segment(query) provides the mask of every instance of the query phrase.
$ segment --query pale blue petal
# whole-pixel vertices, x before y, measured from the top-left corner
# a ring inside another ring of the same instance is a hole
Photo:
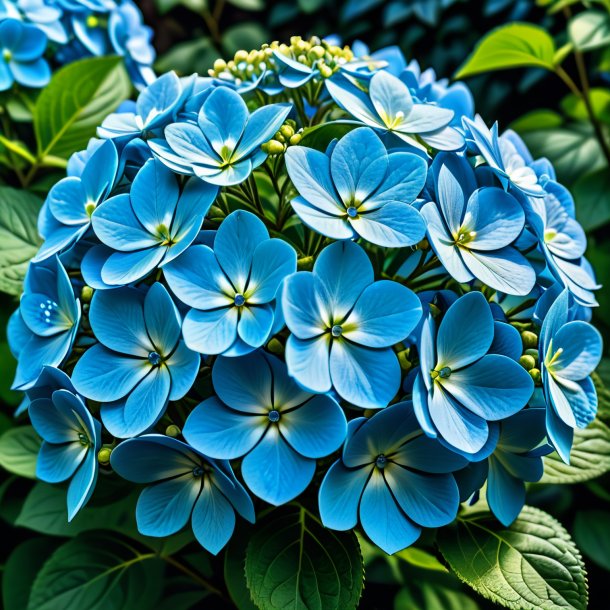
[[[321,210],[310,203],[302,197],[296,197],[291,202],[292,207],[304,224],[320,234],[333,239],[350,239],[354,236],[354,232],[347,221],[346,217],[334,215]]]
[[[236,522],[234,509],[226,498],[216,486],[206,482],[195,505],[192,515],[192,527],[194,535],[203,548],[215,555],[219,553],[232,536]]]
[[[518,516],[525,503],[525,486],[523,482],[511,476],[496,459],[491,459],[489,465],[489,470],[486,495],[489,506],[493,513],[504,526],[509,527]]]
[[[423,433],[409,440],[396,451],[392,455],[392,461],[408,468],[418,470],[427,473],[434,473],[441,474],[453,472],[462,468],[468,464],[468,460],[455,452],[443,446],[435,438],[430,438]]]
[[[552,338],[553,358],[558,350],[562,350],[553,362],[552,371],[562,378],[574,381],[579,381],[585,378],[595,370],[601,360],[602,352],[602,338],[600,334],[592,325],[582,321],[575,320],[563,326]]]
[[[518,330],[513,326],[504,322],[494,321],[494,338],[491,346],[489,350],[490,353],[504,355],[516,361],[521,357],[523,350],[522,340]]]
[[[385,128],[384,124],[379,117],[368,95],[345,78],[341,79],[327,79],[325,83],[328,91],[338,105],[359,120],[366,124],[375,128]]]
[[[83,460],[89,448],[77,441],[61,444],[52,444],[45,441],[41,444],[36,465],[36,475],[39,479],[49,483],[57,483],[65,481],[71,477]]]
[[[283,285],[281,298],[282,310],[286,324],[291,332],[299,339],[309,339],[321,335],[330,323],[330,316],[323,301],[323,291],[320,286],[320,282],[314,274],[309,272],[299,272],[286,278]]]
[[[221,154],[224,146],[230,151],[234,151],[242,135],[248,116],[247,106],[240,95],[228,87],[219,87],[213,90],[203,105],[198,118],[199,127],[213,147],[217,154]]]
[[[98,465],[96,452],[90,448],[83,462],[78,469],[72,479],[68,487],[67,500],[68,522],[72,520],[84,505],[88,502],[92,495],[97,481],[98,471]]]
[[[322,393],[330,391],[332,385],[330,375],[329,360],[330,344],[329,335],[306,340],[300,340],[294,335],[290,335],[286,344],[285,358],[289,374],[302,386],[311,392]]]
[[[240,308],[240,315],[237,327],[238,336],[247,344],[254,348],[260,347],[266,342],[270,335],[273,325],[274,316],[272,306],[267,304],[252,307],[244,306]]]
[[[570,464],[570,453],[574,436],[574,432],[573,428],[565,424],[560,418],[553,407],[550,404],[546,409],[546,427],[549,440],[561,458],[566,464]]]
[[[181,399],[192,387],[199,371],[201,360],[200,354],[194,352],[187,347],[184,341],[180,341],[171,356],[166,362],[168,368],[171,376],[171,388],[169,398],[172,401]]]
[[[174,349],[181,335],[181,319],[178,310],[164,286],[157,282],[149,288],[144,301],[144,318],[148,335],[156,351],[163,356],[169,355]]]
[[[237,337],[238,315],[238,308],[232,307],[209,311],[190,310],[183,321],[183,334],[186,345],[191,349],[200,353],[210,355],[221,354],[233,344]]]
[[[242,137],[237,147],[236,154],[237,158],[242,158],[251,154],[253,150],[272,138],[282,125],[292,109],[292,104],[269,104],[254,111],[249,117]],[[233,116],[230,121],[234,121]]]
[[[450,232],[457,232],[461,226],[465,211],[467,200],[476,187],[473,170],[465,158],[448,154],[439,154],[435,160],[433,167],[435,171],[435,182],[438,204],[442,212],[443,218]]]
[[[408,119],[410,114],[414,108],[412,96],[408,88],[401,80],[384,70],[380,70],[374,74],[370,81],[369,92],[371,101],[377,113],[386,125],[393,123],[395,119],[399,118],[397,114],[402,112],[403,120]]]
[[[252,266],[246,294],[248,304],[257,304],[268,303],[273,300],[283,279],[297,270],[297,256],[295,250],[287,243],[279,239],[272,239],[261,242],[254,250]]]
[[[133,252],[116,252],[110,255],[102,268],[101,275],[102,281],[110,285],[124,286],[143,278],[153,271],[159,265],[165,254],[167,248],[161,247],[152,247],[147,249]]]

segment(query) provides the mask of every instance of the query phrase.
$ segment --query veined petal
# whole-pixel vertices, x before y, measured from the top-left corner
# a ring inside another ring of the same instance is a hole
[[[525,503],[525,486],[522,481],[515,478],[508,473],[496,459],[489,459],[489,470],[486,495],[488,503],[493,513],[504,526],[508,527],[518,516]]]
[[[89,448],[77,441],[61,444],[53,444],[43,441],[39,451],[36,467],[36,477],[48,483],[57,483],[62,482],[70,478],[74,473],[84,458]]]
[[[226,545],[233,533],[236,519],[234,509],[226,498],[216,486],[211,484],[206,481],[198,499],[195,504],[192,515],[192,524],[193,532],[197,540],[206,550],[215,555]]]
[[[373,75],[370,81],[369,88],[369,93],[370,99],[378,115],[383,121],[387,128],[395,121],[399,123],[408,118],[414,107],[412,96],[407,86],[398,78],[384,70],[380,70]]]
[[[585,378],[593,372],[600,362],[602,353],[602,339],[600,333],[590,324],[583,321],[576,320],[563,325],[552,338],[553,362],[550,367],[554,373],[562,378],[574,381],[579,381]]]
[[[348,218],[349,223],[358,234],[366,240],[377,245],[388,247],[404,247],[413,245],[422,240],[426,233],[426,225],[424,219],[416,209],[405,203],[397,202],[390,202],[377,209],[359,215],[355,218]]]
[[[299,339],[294,335],[289,335],[286,345],[285,356],[289,374],[302,386],[311,392],[324,393],[329,392],[332,386],[330,374],[329,356],[330,352],[330,335],[325,335],[315,338],[304,340]]]
[[[281,299],[282,309],[286,324],[291,332],[300,339],[309,339],[321,335],[330,323],[330,315],[322,299],[324,292],[319,286],[320,282],[312,272],[299,272],[286,278],[283,285]]]
[[[287,243],[279,239],[270,239],[260,243],[254,251],[251,272],[247,287],[246,298],[248,304],[259,304],[268,303],[274,299],[281,283],[284,278],[296,272],[297,264],[297,258],[295,250]]]
[[[201,355],[193,351],[188,348],[185,343],[181,340],[169,359],[165,363],[169,370],[171,377],[171,388],[169,398],[172,401],[181,399],[190,390],[194,383],[198,374],[201,361]]]
[[[104,264],[101,271],[101,278],[104,283],[117,286],[123,286],[134,282],[145,277],[157,267],[165,255],[166,248],[162,247],[152,247],[147,249],[131,252],[116,252],[110,255]]]
[[[259,108],[252,113],[249,117],[242,137],[235,153],[239,159],[251,154],[253,150],[273,137],[273,134],[277,132],[289,114],[292,108],[292,104],[276,103]]]
[[[311,204],[307,200],[302,197],[296,197],[291,202],[292,207],[304,224],[320,234],[333,239],[350,239],[354,236],[354,232],[347,220],[345,216],[340,216],[323,211]]]
[[[97,481],[98,471],[98,464],[96,451],[90,448],[85,458],[73,476],[68,487],[67,498],[68,521],[71,522],[78,512],[89,500],[93,493]]]
[[[223,353],[234,343],[237,337],[238,317],[237,307],[228,307],[210,311],[201,311],[194,309],[188,312],[184,320],[182,329],[185,342],[189,348],[202,354],[214,355]]]
[[[385,128],[385,125],[380,118],[369,96],[345,78],[327,79],[325,83],[328,91],[337,104],[353,116],[367,125],[376,128]]]
[[[241,307],[237,329],[238,336],[246,343],[254,348],[260,347],[266,342],[270,335],[273,325],[274,315],[272,306],[268,304],[250,307],[246,306]]]
[[[173,351],[181,335],[181,321],[179,312],[164,286],[158,282],[151,286],[146,295],[144,303],[144,316],[147,333],[155,348],[161,355],[166,356]]]

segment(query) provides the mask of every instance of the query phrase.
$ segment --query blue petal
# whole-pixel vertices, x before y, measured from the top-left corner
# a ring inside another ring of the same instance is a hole
[[[408,468],[417,470],[428,473],[450,473],[464,467],[468,464],[467,460],[453,451],[441,445],[436,439],[421,434],[408,441],[392,454],[392,460],[399,464]]]
[[[238,336],[246,343],[254,348],[260,347],[266,342],[270,335],[273,325],[274,316],[272,307],[269,304],[251,307],[245,306],[240,309],[240,316],[237,328]]]
[[[467,199],[476,185],[471,167],[464,158],[453,155],[442,154],[435,162],[434,166],[436,182],[437,199],[444,220],[450,232],[455,233],[460,229],[464,216]]]
[[[547,373],[546,377],[545,390],[550,396],[551,402],[557,414],[565,424],[573,428],[577,427],[582,428],[586,427],[595,417],[597,409],[597,403],[590,401],[588,396],[583,387],[577,382],[558,379]]]
[[[242,137],[236,150],[236,154],[237,158],[242,158],[251,154],[253,150],[273,137],[288,116],[292,108],[292,104],[270,104],[254,111],[249,117]],[[233,116],[230,121],[234,121]]]
[[[277,428],[272,426],[268,430],[257,446],[245,457],[242,463],[242,473],[244,480],[251,491],[257,496],[269,503],[277,506],[290,501],[302,493],[310,483],[315,471],[316,464],[315,460],[302,457],[291,448],[282,438]]]
[[[61,400],[63,392],[58,392],[57,397],[53,396],[53,401],[48,398],[41,398],[33,400],[28,411],[32,424],[38,435],[49,443],[60,444],[79,440],[79,433],[84,432],[83,426],[74,414],[72,401]],[[76,402],[81,400],[71,395]]]
[[[203,219],[216,198],[218,191],[217,187],[197,179],[193,177],[188,180],[179,199],[171,225],[171,229],[175,240],[180,244],[184,243],[186,234],[190,234],[191,228],[193,225],[200,227]]]
[[[490,459],[489,470],[487,485],[487,501],[493,513],[504,526],[509,527],[518,516],[525,503],[525,486],[523,482],[511,476],[496,459]]]
[[[53,306],[53,301],[46,294],[30,293],[24,293],[21,299],[19,308],[22,320],[32,332],[41,337],[48,337],[69,330],[73,325],[73,321],[65,316],[60,306],[56,303]]]
[[[309,339],[323,334],[331,322],[331,315],[324,302],[324,290],[319,279],[311,272],[299,272],[290,276],[284,281],[281,298],[282,310],[286,324],[291,332],[299,339]]]
[[[302,197],[296,197],[291,202],[292,207],[304,224],[320,234],[333,239],[350,239],[354,236],[354,232],[345,217],[327,213],[314,206]]]
[[[493,340],[494,329],[493,320],[490,308],[483,294],[475,291],[460,297],[447,311],[439,327],[437,337],[437,365],[441,367],[449,366],[452,370],[463,367],[476,361],[488,352]]]
[[[49,483],[57,483],[62,482],[70,478],[74,473],[85,457],[88,450],[87,446],[83,445],[77,440],[72,440],[74,441],[62,444],[54,444],[43,441],[39,451],[36,467],[36,475],[39,479]]]
[[[194,477],[192,473],[187,473],[178,477],[151,486],[143,490],[138,500],[136,508],[136,520],[139,532],[145,536],[164,537],[176,533],[187,524],[201,488],[201,478]]]
[[[229,408],[213,397],[198,405],[190,414],[183,428],[183,434],[188,443],[205,455],[215,459],[235,459],[241,457],[250,451],[257,443],[265,432],[270,419],[265,415],[250,415]]]
[[[377,113],[386,125],[393,123],[402,113],[403,121],[410,119],[409,115],[414,108],[412,96],[408,88],[401,80],[384,70],[380,70],[374,74],[370,81],[369,92],[371,101]]]
[[[214,355],[223,353],[233,344],[237,337],[238,310],[235,306],[211,311],[190,310],[184,320],[183,325],[183,334],[186,345],[191,349],[203,354]]]
[[[164,257],[166,249],[163,247],[153,247],[148,249],[131,252],[116,252],[110,255],[102,268],[101,275],[102,281],[110,285],[124,286],[143,278],[153,271],[154,271]]]
[[[363,490],[370,474],[370,468],[347,469],[339,459],[328,470],[320,487],[319,496],[319,510],[323,525],[331,529],[343,531],[351,529],[357,525],[358,517],[358,507]]]
[[[147,333],[155,348],[161,355],[166,356],[173,351],[181,335],[181,321],[179,312],[164,286],[157,282],[151,286],[146,295],[144,303],[144,316]]]
[[[173,109],[179,99],[182,88],[180,81],[175,72],[168,72],[158,78],[149,86],[142,91],[138,97],[136,104],[137,113],[142,119],[144,127],[152,128],[166,118],[170,110]]]
[[[211,474],[211,480],[214,485],[218,487],[223,494],[229,501],[238,514],[251,523],[254,523],[256,518],[253,503],[247,491],[236,478],[228,462],[217,461],[216,465],[218,469]]]
[[[317,459],[328,455],[338,449],[344,441],[347,430],[347,425],[344,413],[336,401],[328,396],[314,396],[302,405],[286,413],[282,413],[278,424],[280,433],[292,447],[296,451],[304,457]]]
[[[80,225],[89,223],[90,218],[85,208],[87,201],[87,197],[81,178],[70,176],[59,181],[50,191],[48,197],[48,203],[49,209],[54,218],[66,225]]]
[[[323,393],[330,391],[332,386],[330,377],[329,358],[330,345],[329,334],[320,337],[306,340],[300,340],[294,335],[290,335],[286,343],[285,358],[289,373],[302,386],[312,392]]]
[[[515,327],[507,323],[496,321],[494,323],[494,338],[491,346],[488,352],[506,356],[516,361],[522,356],[523,346],[521,336]]]
[[[83,462],[78,469],[72,479],[69,485],[67,495],[68,522],[72,520],[84,505],[88,502],[92,495],[97,481],[98,471],[97,453],[90,448]]]
[[[195,505],[192,515],[192,529],[197,540],[206,550],[215,555],[227,544],[234,530],[236,520],[233,508],[227,499],[216,486],[206,482]]]
[[[364,490],[360,504],[360,521],[365,532],[370,539],[386,553],[392,554],[413,544],[420,537],[421,529],[410,520],[406,516],[397,505],[382,475],[378,470],[374,470],[372,475]]]
[[[164,137],[175,155],[167,155],[162,147],[151,147],[170,168],[179,171],[183,166],[189,166],[193,169],[198,168],[207,168],[211,171],[220,172],[221,160],[201,131],[199,127],[190,123],[183,122],[171,124],[164,129]]]
[[[522,453],[530,450],[538,446],[543,440],[545,436],[545,414],[546,408],[527,408],[501,423],[501,433],[498,445],[504,452]]]
[[[570,464],[570,453],[572,446],[574,436],[574,432],[573,428],[565,424],[560,418],[553,407],[550,404],[546,409],[546,427],[549,440],[561,458],[566,464]]]
[[[419,372],[415,380],[412,392],[413,408],[419,423],[422,429],[429,438],[437,438],[437,431],[432,421],[429,410],[428,401],[428,394],[429,390],[424,381],[424,375]]]
[[[213,90],[203,105],[199,114],[198,122],[202,132],[206,135],[217,154],[222,155],[223,147],[227,148],[231,152],[235,150],[241,137],[248,118],[248,109],[241,96],[229,88],[225,87],[220,87]]]
[[[278,239],[270,239],[259,244],[254,251],[252,266],[246,294],[248,304],[257,304],[268,303],[273,300],[283,279],[297,270],[297,258],[295,250],[287,243]]]
[[[591,325],[585,322],[576,320],[564,325],[552,338],[553,358],[558,350],[562,350],[553,362],[552,367],[553,373],[562,378],[574,381],[580,381],[593,372],[600,362],[602,353],[602,339],[600,333]],[[540,356],[549,357],[545,353]]]
[[[198,374],[201,362],[201,358],[199,354],[190,350],[183,341],[180,341],[171,356],[166,362],[168,368],[171,376],[171,387],[169,400],[173,401],[181,399],[190,390],[194,383]]]
[[[341,397],[355,405],[364,408],[385,408],[399,390],[401,378],[401,369],[394,351],[390,348],[376,350],[358,346],[344,341],[333,341],[330,357],[330,369],[333,386]]]
[[[384,124],[379,117],[368,95],[345,78],[326,79],[326,86],[329,93],[338,105],[359,120],[368,125],[375,128],[385,128]]]

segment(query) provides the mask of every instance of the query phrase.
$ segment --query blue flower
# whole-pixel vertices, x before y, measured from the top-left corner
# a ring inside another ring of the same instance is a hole
[[[288,375],[285,364],[273,356],[260,351],[240,358],[218,358],[213,366],[212,379],[217,396],[204,401],[190,414],[184,427],[183,434],[188,443],[205,455],[219,459],[232,459],[244,457],[241,470],[245,483],[255,495],[274,505],[284,504],[301,494],[311,482],[316,466],[316,459],[327,456],[340,447],[346,435],[346,420],[343,411],[334,399],[325,395],[313,395],[302,390]]]
[[[477,114],[473,120],[464,116],[463,123],[470,136],[467,141],[475,147],[501,182],[502,186],[507,190],[510,185],[527,195],[538,197],[544,196],[544,189],[538,182],[538,177],[533,169],[528,166],[523,158],[509,138],[498,137],[498,126],[497,122],[489,129],[481,117]]]
[[[180,256],[198,235],[205,216],[216,197],[217,187],[193,178],[188,180],[181,193],[177,176],[157,160],[150,158],[139,171],[134,180],[129,194],[123,193],[110,198],[96,209],[91,218],[93,230],[102,243],[115,251],[103,263],[100,271],[101,281],[110,286],[125,285],[143,278],[156,268],[161,267]]]
[[[117,151],[113,142],[109,141],[98,146],[86,161],[79,175],[68,176],[56,183],[49,193],[40,215],[39,225],[45,241],[33,260],[38,261],[44,260],[59,252],[64,251],[82,238],[90,228],[92,215],[96,208],[110,193],[116,181],[119,161]]]
[[[24,293],[21,298],[19,309],[11,317],[8,328],[8,340],[14,354],[19,360],[12,389],[27,390],[34,385],[44,366],[60,366],[71,352],[81,318],[80,302],[76,299],[68,274],[56,256],[42,263],[31,263],[24,282]]]
[[[67,494],[68,521],[71,521],[81,508],[88,502],[95,488],[98,472],[97,454],[101,446],[101,424],[93,418],[80,397],[65,389],[59,389],[46,398],[39,398],[33,401],[29,409],[29,414],[33,427],[43,439],[38,456],[36,468],[36,476],[47,483],[58,483],[71,479]]]
[[[453,151],[463,149],[465,144],[462,134],[449,125],[454,115],[453,111],[433,104],[415,103],[407,85],[387,71],[381,70],[373,75],[369,82],[369,93],[365,93],[347,78],[335,78],[326,81],[327,89],[337,104],[361,122],[385,134],[393,134],[408,144],[425,149],[417,138],[434,148]]]
[[[481,292],[471,292],[458,299],[447,311],[437,331],[431,314],[423,325],[419,348],[421,369],[413,387],[413,400],[419,423],[429,436],[441,438],[450,446],[466,454],[475,454],[485,447],[490,437],[489,422],[505,419],[523,408],[533,393],[534,385],[528,372],[507,355],[489,353],[494,339],[494,322],[489,305]]]
[[[385,552],[391,554],[407,547],[417,540],[423,527],[439,527],[454,521],[459,507],[459,492],[455,479],[450,473],[464,467],[467,462],[465,458],[445,448],[435,440],[425,436],[419,426],[410,402],[400,402],[377,413],[370,419],[358,418],[349,422],[348,435],[341,458],[330,467],[320,487],[319,504],[321,518],[324,526],[337,530],[347,530],[356,526],[359,521],[368,537]]]
[[[65,44],[68,40],[67,32],[61,20],[62,16],[62,10],[58,7],[49,5],[43,0],[0,0],[0,21],[9,18],[13,18],[32,23],[40,30],[45,33],[48,39],[60,44]]]
[[[303,222],[321,234],[336,239],[349,239],[359,236],[374,244],[389,247],[411,246],[421,240],[425,234],[425,223],[417,210],[410,205],[422,190],[426,180],[427,164],[421,157],[407,152],[395,152],[388,154],[382,142],[370,128],[364,127],[353,130],[341,139],[328,155],[312,149],[298,146],[288,148],[285,156],[288,174],[301,196],[292,200],[292,205]]]
[[[527,295],[532,289],[536,281],[536,273],[527,260],[512,244],[519,236],[524,228],[525,216],[522,206],[513,196],[496,187],[484,187],[477,189],[474,172],[466,160],[456,155],[440,154],[435,159],[433,167],[437,202],[427,202],[420,211],[426,220],[429,240],[440,261],[453,278],[462,284],[476,279],[495,289],[512,295]]]
[[[55,391],[63,389],[76,393],[70,378],[67,374],[60,369],[53,366],[44,366],[34,385],[29,388],[24,390],[25,396],[22,402],[13,414],[17,417],[29,409],[30,404],[35,400],[42,398],[50,398]]]
[[[166,147],[156,141],[150,141],[151,150],[169,167],[180,173],[189,174],[193,173],[206,182],[223,186],[240,183],[248,177],[253,170],[265,161],[267,155],[260,146],[270,139],[281,126],[291,110],[291,104],[273,104],[262,107],[250,114],[245,103],[239,94],[227,87],[218,87],[212,91],[199,111],[197,124],[186,122],[173,123],[165,128]]]
[[[214,239],[214,249],[204,245],[193,245],[179,258],[164,267],[164,274],[170,288],[181,301],[192,308],[185,317],[183,331],[186,343],[190,348],[203,354],[239,355],[252,351],[265,343],[274,330],[274,323],[283,325],[275,310],[275,297],[282,280],[296,270],[296,253],[290,245],[278,239],[270,239],[263,222],[251,213],[239,210],[229,215],[221,224]]]
[[[285,279],[281,300],[286,324],[291,332],[286,345],[286,361],[289,373],[303,387],[315,393],[329,392],[333,388],[344,399],[359,407],[368,408],[381,408],[386,406],[399,390],[401,376],[400,367],[392,346],[406,338],[418,322],[422,311],[420,301],[412,291],[396,282],[385,280],[374,282],[373,268],[364,250],[353,242],[346,241],[335,243],[325,248],[318,257],[312,272],[299,272]]]
[[[4,91],[10,88],[15,82],[26,87],[39,88],[43,87],[49,82],[51,74],[49,66],[43,57],[47,44],[47,38],[44,32],[34,25],[25,24],[15,19],[4,19],[0,24],[0,91]]]
[[[545,419],[545,408],[527,408],[500,422],[500,432],[496,448],[488,458],[471,464],[461,471],[455,473],[463,500],[481,488],[486,482],[486,499],[491,510],[502,524],[508,527],[518,516],[525,503],[526,493],[525,482],[538,482],[543,474],[543,462],[542,457],[553,449],[543,442],[546,436]]]
[[[141,492],[136,508],[136,518],[138,529],[145,536],[165,537],[177,532],[190,522],[194,535],[203,548],[216,555],[228,542],[234,530],[236,521],[235,512],[253,523],[255,518],[252,501],[242,486],[235,477],[229,463],[211,460],[181,441],[161,435],[152,434],[124,441],[113,450],[111,456],[111,467],[122,477],[135,483],[152,484]]]
[[[101,413],[102,421],[110,433],[120,438],[141,434],[155,424],[165,411],[168,400],[178,400],[186,394],[194,383],[200,364],[200,356],[189,350],[181,339],[181,318],[175,305],[164,287],[156,282],[145,295],[133,288],[95,292],[90,306],[89,321],[93,332],[99,343],[88,349],[76,364],[72,378],[73,385],[79,393],[88,398],[102,403]]]
[[[539,340],[540,365],[545,399],[547,404],[546,423],[549,438],[562,459],[567,463],[573,438],[573,429],[586,427],[595,418],[598,403],[595,387],[589,376],[600,362],[602,351],[602,337],[592,325],[580,320],[574,320],[570,308],[570,293],[564,289],[549,309],[544,319]]]

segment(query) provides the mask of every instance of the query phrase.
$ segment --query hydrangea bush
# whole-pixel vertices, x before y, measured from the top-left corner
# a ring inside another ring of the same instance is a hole
[[[601,358],[601,337],[589,322],[598,284],[585,257],[585,236],[574,216],[573,200],[546,159],[534,159],[516,133],[489,126],[477,115],[467,86],[442,80],[391,48],[372,54],[359,45],[359,54],[318,39],[295,38],[217,62],[207,77],[164,74],[100,125],[97,138],[69,160],[68,175],[50,190],[37,224],[45,241],[29,266],[19,307],[9,322],[9,343],[19,363],[13,387],[26,393],[22,406],[42,440],[36,476],[51,483],[66,481],[69,520],[94,497],[98,479],[113,476],[143,487],[134,512],[140,534],[165,538],[187,527],[202,547],[214,555],[225,549],[235,530],[261,519],[260,548],[282,542],[275,534],[299,529],[302,559],[305,535],[325,537],[329,557],[302,568],[328,579],[324,561],[338,566],[344,552],[356,566],[361,557],[351,546],[355,530],[388,555],[401,551],[486,504],[504,529],[516,521],[525,503],[526,485],[543,477],[543,456],[555,451],[567,464],[575,432],[595,419],[598,398],[590,376]],[[257,545],[250,545],[244,568],[250,595],[257,608],[274,608],[272,585],[292,579],[290,554],[281,576]],[[356,608],[363,578],[336,567],[338,581],[320,608]],[[307,581],[301,591],[276,593],[284,600],[307,599],[316,585]],[[584,578],[571,572],[579,596],[586,596]]]

